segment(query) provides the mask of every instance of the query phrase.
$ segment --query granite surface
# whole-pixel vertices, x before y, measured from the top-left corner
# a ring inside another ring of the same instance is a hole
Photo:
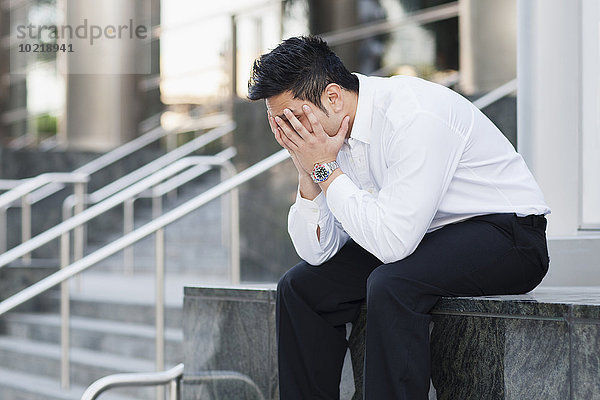
[[[433,328],[431,334],[433,388],[429,399],[494,400],[554,400],[600,400],[600,287],[563,287],[559,288],[541,288],[527,295],[460,298],[443,298],[433,310]],[[185,376],[208,370],[230,370],[247,375],[256,383],[267,399],[278,399],[277,382],[275,328],[275,288],[273,284],[242,288],[186,287],[184,304]],[[351,356],[345,365],[341,385],[341,400],[358,400],[362,398],[362,374],[366,313],[365,307],[353,325],[349,339]],[[184,386],[184,399],[255,398],[246,385],[224,381],[220,383]]]
[[[266,399],[277,399],[277,380],[276,353],[274,336],[275,328],[275,291],[267,288],[261,289],[185,288],[183,323],[185,376],[190,377],[210,371],[229,371],[244,374],[256,384]],[[250,385],[238,380],[216,380],[202,385],[190,383],[186,384],[184,379],[183,392],[183,399],[244,399],[253,400],[257,397]]]

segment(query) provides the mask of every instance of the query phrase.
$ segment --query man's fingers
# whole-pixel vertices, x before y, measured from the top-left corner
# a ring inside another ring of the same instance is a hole
[[[286,108],[285,110],[284,108],[284,114],[291,125],[299,136],[304,140],[306,140],[309,134],[309,133],[304,126],[290,110]]]
[[[277,116],[275,120],[279,128],[282,133],[282,138],[286,139],[294,145],[294,147],[297,147],[296,142],[296,140],[301,140],[300,136],[297,135],[296,132],[279,117]]]
[[[272,116],[268,113],[268,119],[271,130],[274,135],[276,132],[276,125],[274,120]]]
[[[293,141],[289,139],[288,135],[285,134],[281,128],[277,128],[277,132],[282,143],[282,146],[288,150],[289,151],[294,151],[292,150],[298,147]]]
[[[282,133],[280,132],[280,128],[276,126],[276,123],[273,117],[270,116],[270,113],[269,115],[269,123],[271,127],[271,129],[278,144],[289,151],[291,151],[285,144],[283,141],[282,137]]]
[[[309,106],[305,104],[305,105],[302,106],[303,111],[307,117],[308,121],[310,122],[313,133],[320,132],[324,132],[321,127],[320,123],[317,118],[315,114],[314,114]]]
[[[287,148],[284,143],[281,137],[281,134],[276,130],[279,128],[275,128],[274,135],[275,138],[279,145],[287,149]]]
[[[346,116],[342,121],[341,125],[338,131],[335,136],[335,137],[340,139],[341,140],[345,139],[347,132],[348,132],[350,116]]]

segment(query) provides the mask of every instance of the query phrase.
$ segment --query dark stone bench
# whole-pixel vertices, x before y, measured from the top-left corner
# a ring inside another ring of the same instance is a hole
[[[600,288],[541,288],[528,295],[467,298],[443,298],[432,312],[434,321],[431,336],[432,360],[432,380],[436,390],[431,392],[430,399],[449,400],[519,399],[536,400],[583,400],[600,399]],[[185,374],[193,375],[206,370],[233,370],[249,376],[260,388],[267,399],[278,399],[275,330],[275,287],[250,288],[185,287],[184,332]],[[341,387],[342,399],[361,400],[362,371],[366,310],[363,310],[349,337],[351,357],[347,357]],[[184,399],[252,398],[252,391],[241,383],[223,381],[200,386],[184,385]]]

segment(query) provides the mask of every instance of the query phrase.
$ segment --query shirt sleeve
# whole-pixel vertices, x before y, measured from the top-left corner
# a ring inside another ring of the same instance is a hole
[[[425,234],[450,183],[462,155],[467,138],[452,130],[449,126],[434,115],[424,112],[420,112],[400,129],[391,130],[386,161],[389,167],[385,173],[380,192],[375,196],[364,190],[361,190],[344,174],[337,177],[330,185],[327,192],[327,201],[330,209],[352,239],[384,263],[391,263],[409,256],[416,248]]]
[[[330,259],[349,239],[349,235],[343,230],[341,225],[333,215],[329,209],[325,196],[321,192],[313,201],[302,198],[298,190],[296,201],[291,207],[288,216],[288,231],[293,244],[299,256],[308,263],[312,265],[319,265]],[[320,240],[317,236],[317,226],[320,226]]]

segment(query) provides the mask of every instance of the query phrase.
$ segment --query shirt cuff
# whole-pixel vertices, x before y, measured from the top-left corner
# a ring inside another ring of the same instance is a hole
[[[332,181],[327,189],[327,194],[326,199],[330,210],[339,221],[342,222],[341,216],[343,211],[344,206],[349,197],[360,191],[360,190],[346,174],[342,174]]]
[[[321,215],[325,215],[327,211],[327,201],[322,191],[314,200],[309,200],[301,197],[299,189],[298,188],[296,200],[297,213],[305,220],[310,223],[317,225],[320,219]]]

